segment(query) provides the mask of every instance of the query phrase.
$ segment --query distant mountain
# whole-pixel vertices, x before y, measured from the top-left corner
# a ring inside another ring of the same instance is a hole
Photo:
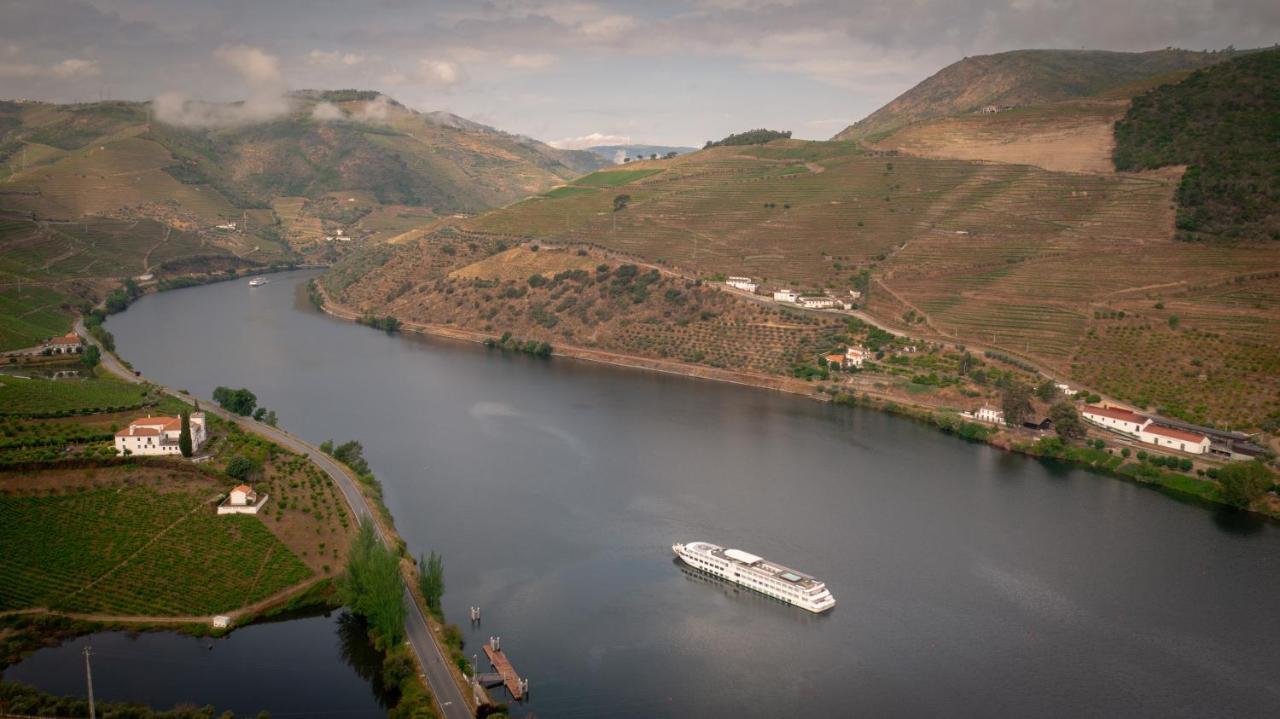
[[[1116,124],[1114,160],[1118,170],[1131,171],[1186,165],[1178,192],[1177,229],[1184,239],[1225,238],[1235,240],[1265,239],[1280,240],[1280,90],[1280,48],[1240,57],[1193,73],[1179,83],[1162,86],[1134,99],[1123,119]]]
[[[614,163],[620,163],[624,158],[639,159],[650,159],[655,153],[660,158],[674,151],[678,155],[694,151],[698,149],[693,147],[634,144],[630,145],[606,145],[590,147],[585,150]]]
[[[216,105],[190,102],[178,108],[125,102],[64,105],[7,102],[0,106],[0,177],[6,189],[0,208],[30,211],[46,219],[71,219],[84,215],[119,215],[143,206],[165,206],[170,214],[185,216],[193,226],[206,226],[248,208],[267,208],[277,196],[319,198],[330,192],[369,193],[377,203],[427,208],[439,213],[476,212],[534,194],[607,164],[591,153],[559,150],[532,139],[502,132],[445,112],[419,113],[372,91],[301,91],[279,100],[287,110],[253,121],[250,104]]]
[[[1236,56],[1235,51],[1197,52],[1175,49],[1140,53],[1061,50],[1023,50],[965,58],[942,69],[873,113],[837,134],[834,139],[874,142],[907,125],[929,119],[977,112],[988,106],[1003,108],[1031,106],[1098,95],[1109,90],[1157,76],[1209,66]]]

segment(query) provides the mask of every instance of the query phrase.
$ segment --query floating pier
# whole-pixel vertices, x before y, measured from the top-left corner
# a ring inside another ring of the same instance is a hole
[[[477,677],[483,683],[484,679],[493,680],[494,685],[500,683],[506,686],[507,690],[516,701],[521,701],[527,695],[529,686],[528,680],[520,677],[501,648],[500,637],[490,637],[489,642],[483,648],[485,653],[496,673]]]

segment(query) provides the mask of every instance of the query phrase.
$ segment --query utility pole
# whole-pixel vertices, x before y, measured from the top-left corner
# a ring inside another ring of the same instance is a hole
[[[83,652],[85,659],[86,678],[88,691],[89,715],[89,719],[96,719],[96,715],[90,662],[91,650],[91,646],[85,646]]]

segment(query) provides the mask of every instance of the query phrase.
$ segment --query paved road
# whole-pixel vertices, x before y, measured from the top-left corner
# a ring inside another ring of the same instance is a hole
[[[455,682],[444,655],[422,612],[405,585],[404,600],[407,604],[406,621],[406,636],[424,671],[427,682],[445,719],[471,719],[472,715],[469,704]],[[372,522],[372,512],[354,477],[348,469],[314,446],[283,430],[226,412],[210,401],[201,401],[203,410],[236,424],[244,430],[258,434],[294,452],[307,456],[333,479],[358,517]],[[127,368],[112,354],[99,346],[102,364],[108,371],[134,383],[142,383],[144,379]],[[100,344],[88,333],[81,320],[77,320],[74,330],[93,344]],[[185,401],[191,398],[154,382],[168,394]],[[375,522],[375,528],[384,544],[390,544]]]

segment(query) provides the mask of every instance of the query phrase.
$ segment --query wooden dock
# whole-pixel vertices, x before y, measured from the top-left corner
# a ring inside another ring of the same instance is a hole
[[[517,702],[524,698],[524,689],[527,685],[518,674],[505,654],[500,648],[495,649],[489,644],[485,644],[483,649],[491,664],[495,669],[511,695]]]

